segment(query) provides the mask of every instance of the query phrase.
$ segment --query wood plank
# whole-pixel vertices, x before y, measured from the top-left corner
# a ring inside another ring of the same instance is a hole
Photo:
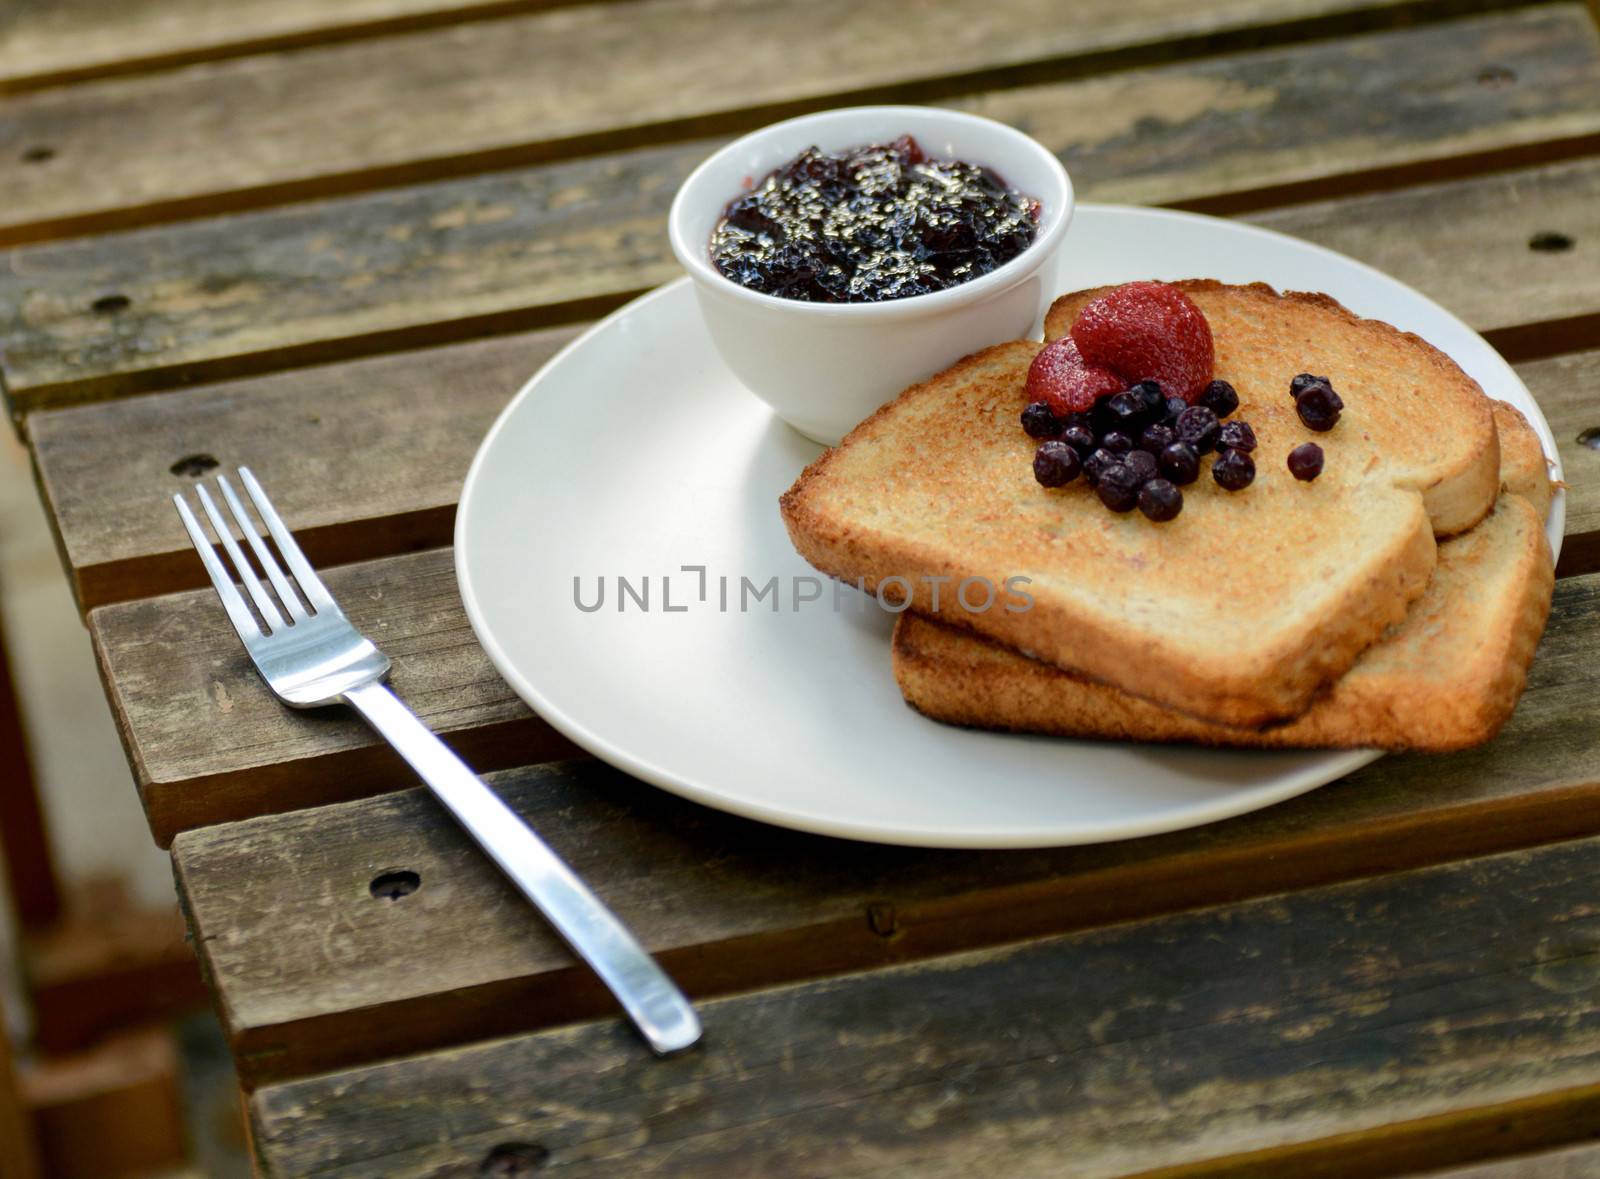
[[[678,183],[715,143],[698,141],[260,213],[11,251],[0,268],[0,371],[15,411],[467,337],[591,315],[678,273],[663,232],[666,209]],[[1576,4],[1213,59],[976,97],[959,104],[1025,126],[1072,165],[1084,197],[1234,209],[1261,199],[1336,193],[1392,179],[1408,166],[1447,172],[1586,141],[1600,119],[1600,56],[1593,24]],[[1363,242],[1367,259],[1444,285],[1436,257],[1407,245],[1440,236],[1426,203],[1386,211],[1399,228],[1391,239]],[[1493,183],[1481,215],[1456,231],[1492,252],[1506,231],[1505,208],[1519,193],[1516,177]],[[1532,315],[1589,311],[1592,291],[1531,276]],[[1549,214],[1576,225],[1592,217],[1593,184],[1545,193]],[[1476,327],[1504,328],[1522,302],[1519,290],[1498,305],[1476,304]],[[1582,272],[1583,256],[1539,259]]]
[[[1431,1170],[1424,1174],[1419,1172],[1411,1179],[1600,1179],[1600,1145],[1581,1145],[1536,1154],[1454,1168],[1445,1171]]]
[[[228,467],[243,461],[269,480],[280,507],[316,564],[341,563],[450,543],[460,483],[485,431],[513,392],[576,328],[537,332],[37,414],[29,422],[37,477],[81,608],[204,585],[204,575],[176,521],[148,507],[160,489],[182,490],[198,467],[183,460],[214,458]],[[1568,528],[1561,568],[1563,575],[1600,569],[1600,453],[1575,442],[1582,429],[1600,425],[1591,391],[1600,387],[1599,350],[1518,366],[1562,440],[1562,457],[1569,473]]]
[[[702,1050],[656,1062],[616,1020],[473,1046],[261,1090],[250,1104],[265,1175],[403,1179],[469,1174],[516,1150],[568,1175],[738,1176],[1057,1176],[1370,1176],[1473,1158],[1490,1143],[1524,1149],[1587,1135],[1600,1108],[1600,926],[1592,903],[1600,872],[1600,842],[1587,840],[709,1002]]]
[[[9,1022],[4,1010],[0,1006],[0,1168],[6,1176],[16,1179],[41,1179],[39,1159],[30,1116],[23,1103],[10,1036]]]
[[[1387,757],[1340,783],[1254,815],[1177,834],[1099,846],[1010,853],[972,853],[873,848],[789,832],[696,807],[590,761],[496,775],[496,786],[632,926],[693,994],[716,994],[1380,872],[1600,830],[1600,732],[1589,721],[1600,671],[1592,657],[1600,577],[1564,581],[1528,693],[1504,733],[1486,747],[1443,757]],[[244,1078],[253,1083],[610,1012],[612,1002],[485,859],[421,790],[190,832],[172,844],[180,891]],[[414,873],[411,890],[395,898],[383,878]]]
[[[1533,393],[1556,436],[1567,484],[1566,533],[1558,571],[1562,575],[1600,570],[1600,395],[1600,350],[1566,355],[1518,366],[1518,372]]]
[[[1054,0],[1015,0],[1003,8],[977,0],[885,0],[866,6],[850,0],[635,0],[621,18],[610,4],[591,4],[460,26],[228,61],[15,96],[0,127],[0,156],[24,161],[0,174],[0,243],[8,244],[480,170],[682,136],[755,127],[780,116],[857,99],[922,99],[1101,68],[1193,54],[1199,51],[1460,12],[1462,0],[1136,0],[1080,20],[1062,20]]]
[[[281,705],[260,680],[210,589],[104,607],[89,614],[100,669],[154,836],[162,846],[187,827],[390,790],[414,780],[395,754],[346,708],[294,712]],[[571,756],[575,749],[529,711],[495,672],[464,619],[449,550],[434,551],[324,570],[323,579],[350,619],[394,660],[394,689],[475,768],[486,770]]]
[[[0,94],[287,48],[381,35],[551,7],[562,0],[343,0],[337,5],[311,0],[133,0],[109,6],[99,0],[11,0],[0,13]]]
[[[39,482],[81,608],[208,584],[175,515],[151,509],[166,494],[181,492],[214,467],[250,466],[263,478],[313,564],[325,566],[449,543],[462,479],[484,434],[513,393],[577,331],[563,328],[377,358],[41,415],[31,429]]]

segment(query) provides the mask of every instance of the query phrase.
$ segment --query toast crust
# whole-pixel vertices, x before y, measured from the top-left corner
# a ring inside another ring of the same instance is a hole
[[[1261,444],[1257,459],[1283,454],[1307,436],[1287,395],[1288,377],[1330,354],[1329,332],[1350,360],[1405,369],[1408,397],[1416,387],[1437,388],[1453,442],[1435,455],[1408,416],[1415,407],[1384,408],[1382,391],[1333,375],[1350,408],[1335,433],[1318,437],[1330,454],[1329,470],[1315,484],[1297,484],[1273,462],[1249,491],[1233,497],[1205,479],[1187,489],[1185,514],[1167,526],[1108,513],[1082,485],[1048,492],[1033,482],[1029,466],[1033,445],[1017,426],[1027,368],[1040,345],[1022,340],[984,349],[879,409],[803,473],[781,500],[785,523],[798,552],[823,572],[877,589],[893,577],[911,585],[911,609],[933,614],[933,578],[949,587],[970,576],[1001,584],[1014,575],[1029,576],[1032,610],[944,611],[941,617],[1043,659],[1215,723],[1252,727],[1296,716],[1423,592],[1436,557],[1429,501],[1452,507],[1441,527],[1478,520],[1498,492],[1498,453],[1491,413],[1480,389],[1435,351],[1388,327],[1357,319],[1322,296],[1280,300],[1270,289],[1199,282],[1179,285],[1196,292],[1218,338],[1218,376],[1234,380]],[[1487,462],[1491,473],[1470,513],[1433,489],[1482,485],[1475,472]],[[1060,299],[1051,313],[1057,323],[1094,293]]]

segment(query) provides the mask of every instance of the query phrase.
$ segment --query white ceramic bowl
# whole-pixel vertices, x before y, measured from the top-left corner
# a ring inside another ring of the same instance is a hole
[[[832,444],[890,397],[981,347],[1028,335],[1057,289],[1060,249],[1075,204],[1071,181],[1057,158],[1029,136],[998,122],[971,114],[917,106],[872,106],[833,110],[773,124],[727,145],[701,164],[681,185],[670,211],[669,230],[673,250],[690,275],[709,334],[733,374],[791,425],[815,441]],[[1033,243],[1016,258],[984,276],[940,292],[878,303],[824,304],[785,299],[750,290],[721,275],[710,262],[709,237],[727,204],[809,146],[828,151],[891,140],[910,133],[927,154],[989,166],[1010,186],[1040,201],[1039,231]]]

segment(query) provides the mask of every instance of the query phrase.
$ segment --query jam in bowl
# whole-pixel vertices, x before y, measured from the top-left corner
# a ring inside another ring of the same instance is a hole
[[[709,342],[733,376],[802,434],[829,445],[901,390],[988,345],[1033,334],[1050,299],[1059,293],[1060,252],[1073,209],[1072,184],[1056,156],[1022,132],[980,116],[938,108],[888,106],[839,109],[779,122],[728,144],[704,162],[681,184],[668,219],[673,253],[689,274]]]

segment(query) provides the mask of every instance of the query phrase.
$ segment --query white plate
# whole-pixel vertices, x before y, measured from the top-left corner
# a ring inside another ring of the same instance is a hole
[[[787,541],[776,500],[819,448],[782,424],[726,371],[706,339],[687,280],[679,280],[624,307],[568,346],[529,382],[492,427],[466,478],[456,528],[456,565],[468,617],[499,671],[539,714],[583,748],[640,778],[710,806],[793,828],[884,843],[985,848],[1062,845],[1132,837],[1192,826],[1263,807],[1339,777],[1377,756],[1367,752],[1256,752],[1084,742],[967,731],[930,722],[904,705],[891,676],[888,643],[893,618],[849,591],[838,614],[829,599],[791,609],[791,578],[813,574]],[[1085,205],[1070,232],[1065,290],[1138,278],[1206,276],[1328,292],[1355,311],[1416,332],[1447,352],[1490,393],[1521,408],[1554,456],[1554,440],[1536,404],[1511,369],[1477,334],[1428,299],[1367,266],[1311,245],[1241,224],[1164,211]],[[736,607],[741,576],[759,585],[778,577],[782,610],[720,611],[719,578],[727,577]],[[617,576],[650,583],[649,610],[618,609]],[[574,577],[588,605],[605,578],[605,608],[591,614],[574,604]],[[1550,516],[1550,543],[1559,548],[1565,504],[1558,494]],[[698,600],[699,577],[682,566],[706,566],[707,601]],[[662,577],[670,577],[672,613],[662,607]]]

